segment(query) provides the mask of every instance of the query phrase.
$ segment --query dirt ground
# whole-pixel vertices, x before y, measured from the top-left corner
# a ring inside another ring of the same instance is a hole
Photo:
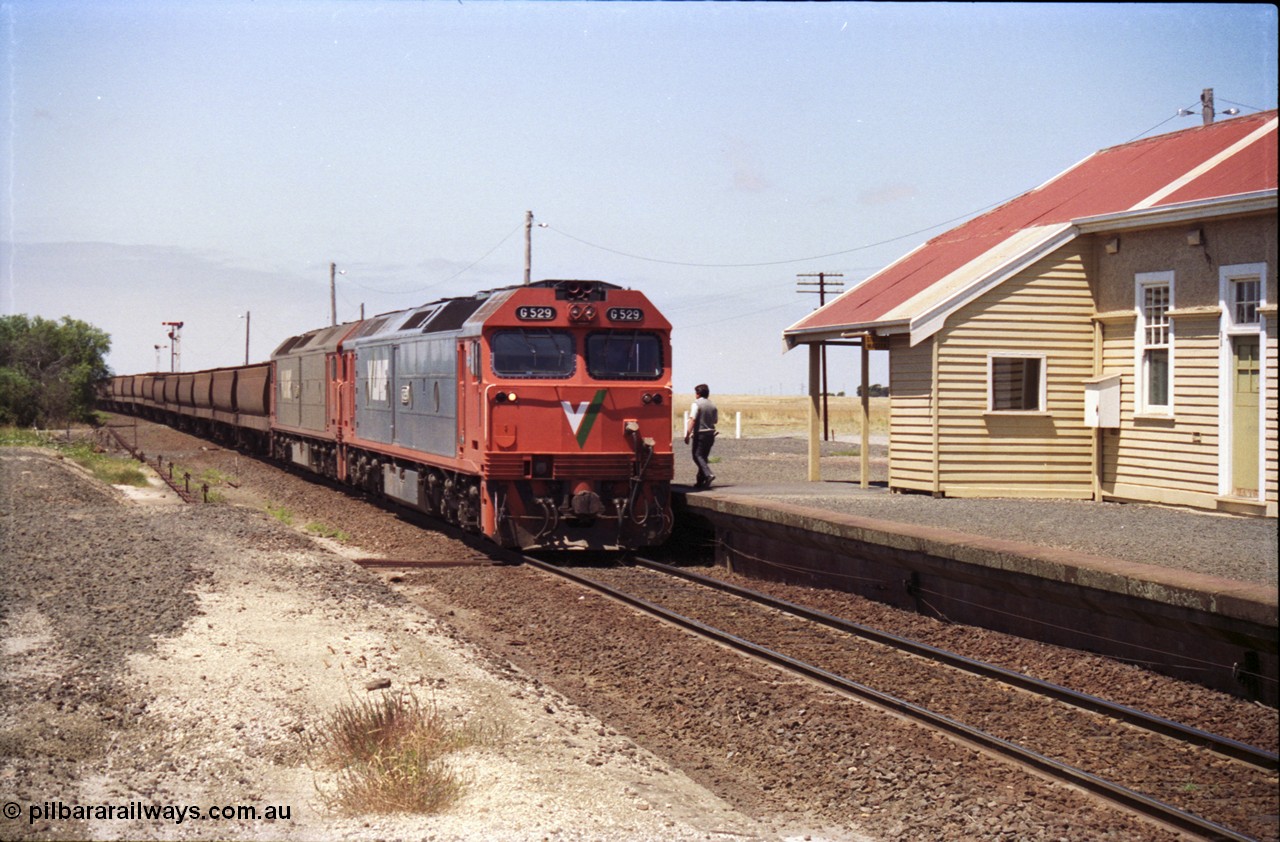
[[[93,482],[72,466],[37,451],[0,451],[0,545],[4,559],[0,791],[6,804],[0,835],[7,839],[255,838],[272,839],[660,839],[779,838],[782,832],[737,813],[711,793],[527,675],[483,656],[420,608],[409,604],[342,556],[370,552],[329,543],[327,548],[257,510],[230,506],[182,507],[157,490],[145,506]],[[387,681],[387,692],[410,691],[456,720],[500,725],[500,739],[454,757],[468,786],[462,801],[442,816],[340,816],[325,808],[335,775],[312,762],[310,732],[321,715]],[[66,809],[94,805],[126,810],[135,804],[186,807],[186,818],[63,820]],[[193,818],[189,810],[221,805],[288,808],[289,819],[229,822]],[[470,557],[475,552],[461,546],[435,550]]]

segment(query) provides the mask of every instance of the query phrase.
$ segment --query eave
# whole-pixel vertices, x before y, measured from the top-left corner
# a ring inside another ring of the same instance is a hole
[[[1071,221],[1081,234],[1111,233],[1144,228],[1150,228],[1222,217],[1273,211],[1277,208],[1277,189],[1270,189],[1230,196],[1137,210],[1130,210],[1076,219]]]

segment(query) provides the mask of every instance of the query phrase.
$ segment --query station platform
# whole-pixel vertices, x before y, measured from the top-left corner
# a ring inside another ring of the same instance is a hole
[[[882,485],[863,488],[856,482],[727,482],[705,490],[674,485],[677,523],[713,531],[719,562],[754,576],[851,591],[875,600],[963,622],[1144,663],[1231,692],[1241,692],[1275,705],[1277,696],[1277,521],[1157,506],[1058,500],[945,498],[888,492]],[[1213,663],[1223,675],[1205,682],[1205,663]]]

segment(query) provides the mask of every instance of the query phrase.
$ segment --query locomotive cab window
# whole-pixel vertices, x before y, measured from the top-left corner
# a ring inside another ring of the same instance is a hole
[[[558,378],[572,376],[576,365],[573,338],[566,330],[535,330],[517,329],[496,332],[491,339],[491,362],[494,373],[501,377],[524,378]]]
[[[587,339],[586,354],[588,372],[592,378],[601,380],[656,379],[664,374],[664,364],[661,340],[657,334],[635,331],[611,331],[591,334]]]

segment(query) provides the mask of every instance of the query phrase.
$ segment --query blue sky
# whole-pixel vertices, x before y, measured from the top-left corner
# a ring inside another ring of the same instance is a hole
[[[1277,107],[1277,12],[1273,5],[512,2],[215,2],[12,0],[0,3],[0,42],[4,48],[0,312],[85,319],[113,335],[110,363],[119,373],[154,369],[164,321],[183,320],[182,368],[190,370],[242,362],[246,311],[252,312],[251,357],[264,360],[279,340],[329,322],[329,263],[337,263],[339,320],[381,312],[523,280],[525,210],[534,211],[533,277],[598,278],[644,290],[675,324],[674,384],[682,392],[705,380],[716,392],[801,393],[807,378],[804,351],[782,354],[781,331],[818,303],[797,291],[797,274],[842,273],[850,286],[952,224],[1047,180],[1098,149],[1201,122],[1174,114],[1212,86],[1220,110]],[[831,387],[851,391],[858,381],[856,351],[831,352]],[[879,353],[870,379],[888,382]]]

